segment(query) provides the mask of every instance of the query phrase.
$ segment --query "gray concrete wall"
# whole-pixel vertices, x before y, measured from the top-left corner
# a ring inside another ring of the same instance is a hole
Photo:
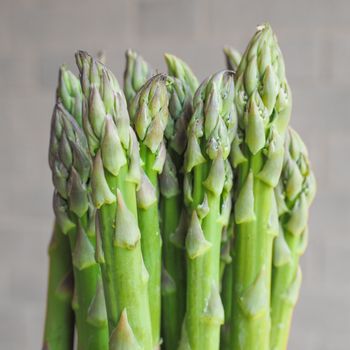
[[[8,350],[28,349],[40,349],[44,311],[47,264],[46,249],[53,217],[51,207],[52,186],[47,161],[49,122],[53,105],[58,66],[64,62],[74,66],[73,54],[79,47],[93,53],[102,48],[107,52],[109,65],[120,78],[124,67],[124,50],[129,47],[137,48],[154,66],[164,70],[162,52],[175,53],[190,63],[200,78],[223,67],[222,47],[229,43],[242,51],[259,23],[269,20],[276,32],[285,57],[287,73],[294,97],[292,123],[306,140],[318,181],[318,195],[311,214],[309,249],[302,261],[304,280],[292,330],[290,350],[344,350],[350,347],[350,183],[349,179],[350,157],[349,75],[350,71],[350,2],[346,0],[299,0],[235,1],[215,0],[133,0],[96,1],[88,0],[1,0],[0,7],[0,348]]]

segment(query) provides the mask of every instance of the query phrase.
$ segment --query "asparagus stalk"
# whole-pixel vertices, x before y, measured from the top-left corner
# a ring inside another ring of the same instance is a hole
[[[143,262],[140,241],[140,233],[137,222],[136,187],[141,184],[140,163],[137,140],[131,128],[125,98],[114,75],[102,64],[94,59],[85,52],[80,51],[76,55],[86,107],[83,114],[83,122],[93,160],[92,177],[91,181],[93,202],[98,211],[98,230],[100,234],[103,249],[98,259],[102,266],[104,291],[106,298],[106,302],[110,336],[109,349],[120,349],[119,342],[124,336],[125,326],[134,340],[134,349],[141,348],[145,350],[153,349],[152,342],[150,316],[147,289],[148,275]]]
[[[225,46],[224,51],[226,62],[227,69],[231,70],[236,71],[239,65],[242,58],[241,53],[231,47],[226,47]]]
[[[221,250],[221,273],[222,277],[221,284],[221,296],[225,313],[225,322],[221,329],[221,333],[220,348],[223,350],[230,348],[231,334],[232,299],[233,281],[232,253],[234,240],[234,216],[232,212],[229,223],[229,226],[224,229]],[[230,47],[225,47],[224,52],[226,60],[226,65],[228,70],[236,71],[242,58],[240,53],[236,50]],[[235,182],[236,173],[233,180]]]
[[[160,177],[160,199],[161,229],[163,244],[162,312],[162,337],[164,341],[164,349],[173,350],[177,349],[181,333],[181,328],[185,312],[186,290],[186,280],[184,244],[187,216],[183,206],[183,176],[182,172],[183,162],[183,154],[187,145],[186,129],[192,113],[192,100],[194,92],[187,83],[189,79],[188,74],[192,75],[192,80],[196,79],[189,67],[175,56],[166,55],[169,75],[175,74],[168,77],[169,109],[169,116],[165,134],[167,153],[164,167]],[[186,68],[177,70],[173,69],[173,65]]]
[[[74,332],[74,313],[71,306],[74,285],[72,271],[71,255],[69,241],[60,229],[58,224],[55,223],[51,240],[49,247],[49,259],[50,257],[49,270],[45,326],[43,344],[43,350],[73,350]]]
[[[300,137],[293,129],[289,128],[285,144],[285,156],[283,170],[279,185],[276,189],[276,193],[280,226],[279,234],[274,242],[272,282],[271,301],[271,315],[270,350],[283,350],[287,349],[288,338],[293,311],[298,298],[301,281],[301,271],[299,265],[299,259],[306,249],[307,241],[307,223],[309,207],[314,197],[316,188],[314,176],[310,168],[307,151],[305,146]]]
[[[73,349],[74,333],[74,313],[72,307],[72,300],[74,284],[72,274],[72,270],[71,251],[67,234],[69,230],[73,229],[76,226],[68,220],[69,225],[65,226],[63,221],[58,218],[55,222],[49,249],[49,255],[50,259],[49,268],[49,277],[48,286],[44,337],[43,346],[44,349]],[[69,73],[65,75],[65,67],[60,68],[59,83],[57,91],[57,97],[61,97],[66,105],[78,107],[79,103],[75,103],[75,97],[79,98],[79,85],[75,85],[74,75],[71,79],[65,79],[69,82],[72,80],[73,84],[69,84],[70,89],[66,89],[64,77],[69,78]]]
[[[161,295],[161,257],[162,243],[159,224],[158,201],[159,186],[158,185],[158,174],[162,172],[164,164],[166,152],[163,137],[168,118],[168,100],[166,84],[166,77],[160,74],[151,78],[141,89],[136,95],[130,106],[130,116],[140,144],[140,154],[143,165],[143,172],[139,191],[138,192],[138,219],[141,235],[142,251],[146,268],[150,276],[148,288],[150,310],[151,314],[152,334],[154,348],[160,345]]]
[[[283,141],[291,110],[291,95],[285,76],[283,59],[275,37],[269,25],[265,24],[259,27],[244,54],[238,68],[236,78],[235,102],[239,119],[239,130],[232,146],[232,163],[238,174],[236,197],[234,210],[236,227],[236,234],[233,255],[234,280],[232,314],[231,349],[267,350],[269,346],[270,318],[269,312],[270,300],[272,247],[273,238],[278,234],[278,219],[274,191],[280,177],[283,160]]]
[[[75,309],[78,334],[78,349],[108,349],[108,342],[107,323],[101,281],[100,268],[94,257],[94,244],[95,240],[94,229],[94,211],[90,206],[88,192],[88,181],[91,165],[87,147],[87,141],[79,125],[64,107],[59,100],[55,107],[52,122],[50,148],[50,164],[53,174],[53,180],[56,190],[54,196],[54,208],[57,221],[63,232],[68,232],[72,254],[76,297],[73,307]]]
[[[108,349],[108,335],[105,311],[105,303],[101,287],[101,270],[94,257],[95,235],[95,211],[91,204],[89,196],[89,179],[91,164],[87,141],[82,129],[82,93],[79,80],[63,66],[60,71],[59,84],[57,91],[57,100],[52,118],[49,161],[53,176],[53,182],[55,186],[54,207],[57,222],[64,233],[68,233],[72,255],[74,271],[75,291],[75,298],[72,305],[75,310],[78,335],[78,349]],[[87,338],[86,334],[91,334]]]
[[[72,300],[74,284],[72,274],[71,250],[67,233],[76,226],[72,223],[65,226],[58,216],[55,223],[49,248],[50,265],[49,263],[49,278],[47,296],[46,314],[43,347],[45,349],[73,349],[74,331],[74,313],[72,307]],[[78,80],[62,65],[59,74],[59,82],[56,94],[71,111],[73,111],[79,123],[81,121],[81,114],[79,114],[79,106],[81,106],[81,91]]]
[[[184,184],[185,200],[191,215],[188,231],[185,242],[187,254],[187,297],[186,314],[183,327],[180,349],[207,349],[214,350],[219,348],[220,325],[224,322],[224,312],[219,293],[220,265],[220,249],[222,228],[228,223],[231,205],[232,170],[227,159],[237,126],[237,117],[233,102],[234,86],[232,73],[228,71],[222,71],[210,77],[201,84],[196,93],[193,100],[194,111],[187,131],[188,143],[185,153],[184,168],[185,173]]]
[[[224,309],[225,319],[224,324],[221,328],[220,349],[224,350],[230,347],[232,304],[233,275],[232,256],[232,252],[234,241],[234,218],[231,212],[231,215],[228,226],[224,228],[222,237],[221,252],[221,262],[220,266],[221,282],[221,297]]]
[[[126,66],[124,74],[124,92],[128,105],[129,105],[134,98],[136,94],[146,82],[153,74],[153,70],[147,62],[143,58],[143,57],[136,52],[130,49],[126,51]]]
[[[165,276],[166,273],[160,272],[160,264],[156,260],[159,258],[161,242],[158,237],[159,233],[159,222],[158,213],[154,218],[154,222],[151,226],[147,228],[151,216],[156,213],[158,185],[156,183],[156,174],[162,170],[164,161],[164,147],[158,152],[160,157],[156,161],[155,159],[147,161],[146,148],[143,147],[142,161],[145,166],[142,177],[142,184],[140,192],[150,198],[143,204],[143,196],[139,196],[139,223],[142,235],[142,249],[145,259],[146,268],[150,272],[149,295],[149,303],[151,312],[152,334],[154,346],[157,347],[160,343],[160,318],[161,308],[159,299],[160,297],[160,280],[161,276]],[[136,112],[138,100],[137,94],[153,74],[153,70],[143,57],[133,50],[126,51],[126,68],[124,74],[124,90],[127,101],[131,111],[131,118]],[[159,169],[150,169],[152,162],[156,162],[155,167],[159,166]],[[155,249],[155,256],[152,257],[153,246]]]
[[[223,275],[224,277],[225,270],[227,266],[231,264],[232,260],[231,253],[231,249],[233,242],[233,237],[234,233],[233,226],[234,228],[232,215],[230,215],[230,217],[228,221],[226,226],[223,227],[221,243],[220,262],[220,290],[222,289]],[[230,211],[231,209],[231,202],[230,205]]]

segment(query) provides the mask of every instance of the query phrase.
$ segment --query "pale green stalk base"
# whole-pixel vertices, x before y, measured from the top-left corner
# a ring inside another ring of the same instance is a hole
[[[74,307],[76,319],[78,342],[78,350],[108,350],[108,329],[107,322],[99,325],[93,324],[89,321],[89,309],[96,294],[98,284],[101,278],[101,270],[98,262],[80,270],[73,266],[76,298]],[[88,225],[86,213],[82,219],[75,218],[76,225],[80,224],[87,232]],[[77,232],[71,232],[69,235],[72,252],[76,244]],[[95,238],[89,237],[90,242],[95,246]]]
[[[143,269],[143,264],[140,241],[134,247],[130,249],[113,245],[114,239],[114,232],[116,212],[116,204],[104,205],[99,209],[99,215],[102,241],[105,257],[105,267],[103,271],[104,275],[103,279],[107,304],[107,311],[109,322],[109,331],[111,335],[116,327],[124,309],[126,309],[129,323],[135,337],[140,347],[144,350],[153,350],[147,288],[147,277],[145,280],[145,273]],[[135,185],[125,180],[129,169],[125,166],[120,169],[118,178],[106,172],[106,178],[112,192],[116,193],[119,188],[128,209],[137,219],[136,190]],[[109,295],[116,296],[110,300]]]
[[[149,274],[148,291],[149,302],[151,317],[153,343],[154,347],[159,346],[160,340],[161,312],[161,269],[162,243],[159,224],[158,200],[146,209],[139,208],[138,213],[138,221],[141,234],[141,242],[142,252],[146,268]],[[144,170],[150,181],[156,190],[158,196],[158,175],[156,171],[152,169],[155,160],[155,156],[145,145],[141,144],[140,147],[140,152],[141,158],[144,163]]]
[[[117,304],[116,287],[115,289],[116,278],[115,251],[112,243],[114,239],[115,231],[116,203],[111,204],[105,204],[98,210],[97,214],[99,218],[99,225],[101,234],[101,238],[105,263],[101,265],[105,299],[108,322],[109,334],[111,334],[117,325],[120,317],[121,311],[120,307],[118,308]],[[116,193],[117,185],[117,178],[106,171],[106,179],[113,194]]]
[[[213,285],[219,286],[220,256],[221,234],[222,227],[219,223],[220,209],[220,197],[213,195],[207,190],[209,212],[202,222],[202,229],[206,240],[212,244],[211,248],[205,253],[192,259],[187,258],[187,303],[185,323],[188,339],[191,350],[212,350],[219,349],[220,335],[220,324],[211,320],[205,319],[205,312],[207,304]],[[202,164],[194,168],[194,187],[192,208],[194,209],[203,202],[205,190],[202,183],[207,178],[208,172],[208,164]]]
[[[187,258],[187,286],[186,309],[185,325],[189,343],[191,350],[197,350],[202,349],[203,329],[201,320],[203,311],[205,306],[205,301],[203,295],[203,289],[202,282],[204,277],[203,266],[203,255],[194,259]],[[194,181],[192,209],[193,211],[203,201],[204,197],[202,182],[206,179],[208,170],[202,164],[194,168]]]
[[[161,197],[162,234],[163,240],[163,262],[166,270],[172,278],[175,284],[175,290],[168,294],[162,296],[162,337],[164,341],[164,349],[169,350],[176,350],[181,336],[181,329],[185,313],[186,293],[185,260],[185,255],[183,249],[177,247],[170,241],[170,237],[175,231],[178,226],[180,220],[182,199],[180,195],[169,198]]]
[[[57,224],[55,224],[51,243],[49,249],[49,272],[46,311],[45,327],[43,343],[43,349],[48,350],[73,350],[74,336],[74,313],[71,304],[73,292],[73,282],[71,256],[68,238],[61,232]]]
[[[232,261],[230,264],[225,266],[224,275],[223,275],[221,295],[222,300],[225,312],[225,320],[224,324],[221,328],[220,349],[223,350],[230,349],[231,339],[231,328],[232,306],[232,300],[233,278],[233,266]]]
[[[286,236],[286,240],[292,253],[292,257],[290,262],[282,266],[273,268],[271,298],[271,322],[270,345],[270,350],[286,350],[287,348],[291,322],[296,300],[289,300],[287,293],[290,287],[295,279],[298,272],[298,265],[299,257],[296,250],[300,238],[287,233]]]
[[[208,215],[203,220],[202,226],[204,234],[206,240],[212,244],[212,246],[208,252],[203,255],[204,281],[202,286],[206,302],[207,301],[211,292],[213,283],[214,283],[219,291],[220,262],[221,240],[222,225],[219,223],[220,213],[220,196],[212,196],[208,191],[208,204],[210,209]],[[220,331],[221,325],[218,323],[203,321],[203,345],[202,349],[212,350],[219,349],[220,339]],[[205,306],[202,310],[205,310]]]
[[[269,308],[270,304],[271,274],[273,240],[274,236],[268,230],[271,207],[272,209],[273,188],[267,185],[254,176],[254,208],[256,219],[253,221],[237,225],[235,242],[233,252],[233,290],[232,313],[231,345],[230,349],[235,350],[269,350],[270,321]],[[250,315],[242,308],[242,295],[250,288],[253,295],[250,303],[253,310]],[[251,166],[254,175],[260,170],[262,158],[261,153],[252,157]],[[239,181],[241,186],[247,175],[248,169],[248,165],[240,167]],[[256,281],[260,274],[262,280],[258,285],[254,286],[254,282]]]

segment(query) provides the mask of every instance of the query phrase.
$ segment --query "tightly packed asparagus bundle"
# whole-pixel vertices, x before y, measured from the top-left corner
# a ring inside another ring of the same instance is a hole
[[[99,60],[82,51],[77,52],[76,59],[79,75],[75,75],[65,67],[61,66],[51,127],[49,162],[55,189],[53,202],[55,221],[49,252],[50,264],[43,350],[62,350],[81,350],[205,350],[286,350],[291,321],[301,282],[299,258],[306,249],[308,212],[315,193],[315,181],[304,144],[299,135],[288,126],[291,113],[291,93],[286,79],[283,59],[276,38],[269,25],[259,26],[243,55],[230,48],[224,49],[228,69],[212,74],[200,84],[189,66],[175,55],[165,54],[168,73],[159,74],[135,51],[127,50],[123,90],[112,72]]]

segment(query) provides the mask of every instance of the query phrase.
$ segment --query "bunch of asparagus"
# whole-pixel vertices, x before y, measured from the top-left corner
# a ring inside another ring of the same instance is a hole
[[[141,56],[132,50],[127,51],[123,90],[111,71],[100,61],[80,50],[76,55],[79,78],[65,66],[61,66],[51,127],[49,162],[55,189],[53,199],[55,222],[49,250],[50,261],[46,319],[43,350],[71,350],[76,347],[80,350],[216,350],[285,350],[287,346],[290,325],[301,282],[299,258],[306,248],[308,212],[315,193],[315,182],[305,146],[299,135],[288,125],[291,113],[291,93],[286,79],[283,57],[269,24],[258,27],[243,56],[231,48],[224,49],[228,68],[212,75],[200,84],[187,64],[173,55],[165,54],[168,74],[157,74]]]

